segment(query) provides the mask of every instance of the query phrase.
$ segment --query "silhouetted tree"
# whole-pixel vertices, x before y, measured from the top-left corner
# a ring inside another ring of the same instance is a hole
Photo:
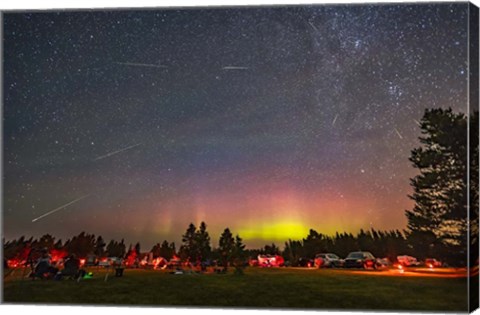
[[[195,226],[192,222],[188,227],[184,235],[182,235],[182,244],[180,248],[180,255],[183,260],[187,259],[191,261],[195,261],[197,253],[196,234],[196,228]]]
[[[219,239],[219,245],[218,249],[221,258],[222,264],[226,270],[228,269],[228,265],[232,258],[233,252],[235,248],[235,241],[231,232],[228,227],[226,228],[221,235]]]
[[[72,239],[68,241],[65,247],[69,253],[75,254],[80,257],[86,257],[86,255],[93,253],[95,248],[95,235],[86,234],[85,232],[81,232],[78,236],[74,236]]]
[[[195,234],[195,244],[196,248],[195,253],[196,251],[195,259],[203,261],[209,258],[211,254],[210,237],[206,229],[207,227],[205,223],[206,222],[201,222],[200,226],[198,230]]]
[[[339,233],[337,232],[334,239],[334,246],[337,254],[341,257],[346,257],[350,252],[359,250],[359,247],[356,238],[350,233]]]
[[[303,239],[304,251],[303,249],[302,257],[310,259],[314,258],[316,254],[321,253],[327,253],[333,251],[333,239],[314,230],[310,229],[309,233],[305,239]]]
[[[245,266],[245,244],[244,246],[243,241],[238,234],[237,236],[236,234],[234,245],[232,256],[233,260],[233,264],[235,268],[235,274],[239,275],[243,274],[243,270]]]
[[[169,244],[167,240],[163,241],[160,247],[160,256],[168,260],[172,259],[175,254],[175,245],[173,242]]]
[[[125,245],[123,242],[123,238],[121,243],[119,243],[113,240],[111,240],[108,244],[106,248],[106,251],[110,257],[124,257],[125,253]]]
[[[45,248],[50,249],[54,248],[55,240],[55,238],[49,234],[44,234],[46,235],[41,236],[37,243],[37,246],[40,248]]]
[[[153,258],[156,258],[161,257],[160,248],[161,245],[158,243],[156,243],[152,248],[150,251],[152,254]]]
[[[54,248],[55,249],[60,250],[64,249],[64,246],[61,239],[59,239],[59,241],[58,239],[56,243],[55,241]]]
[[[269,255],[279,255],[280,253],[280,248],[278,247],[273,243],[270,245],[265,245],[264,250],[263,248],[263,253]]]
[[[96,239],[95,245],[94,254],[100,257],[104,256],[105,252],[105,245],[106,245],[104,240],[103,240],[102,236],[98,236],[97,241]]]
[[[298,265],[300,258],[305,257],[305,252],[303,244],[301,241],[289,240],[285,244],[285,248],[283,252],[283,255],[290,264],[290,265],[295,267],[298,266]]]
[[[409,240],[417,254],[424,256],[442,255],[452,262],[466,261],[467,204],[467,117],[463,114],[454,114],[451,109],[427,109],[421,121],[420,126],[422,133],[420,140],[422,146],[413,150],[410,159],[414,167],[421,172],[410,181],[414,191],[410,197],[415,203],[414,208],[406,211]],[[448,257],[448,253],[456,253],[455,257]]]

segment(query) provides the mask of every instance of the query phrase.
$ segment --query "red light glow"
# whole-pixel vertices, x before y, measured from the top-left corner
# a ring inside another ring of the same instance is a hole
[[[53,262],[57,262],[61,260],[66,258],[68,256],[68,252],[63,250],[51,249],[50,251],[51,261]]]
[[[26,261],[21,261],[17,259],[10,259],[12,260],[7,260],[7,264],[9,268],[16,268],[24,264],[25,262]]]

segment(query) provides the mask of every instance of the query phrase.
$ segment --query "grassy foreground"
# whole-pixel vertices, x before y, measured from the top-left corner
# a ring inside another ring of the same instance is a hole
[[[126,270],[122,278],[109,277],[105,282],[105,269],[90,269],[94,274],[93,278],[80,281],[66,280],[59,281],[21,280],[14,276],[5,278],[3,297],[5,303],[62,304],[130,305],[164,306],[169,305],[271,308],[290,308],[337,309],[364,310],[368,309],[385,310],[426,310],[459,311],[466,312],[467,302],[467,278],[402,277],[398,276],[371,275],[359,273],[354,274],[341,270],[311,270],[287,268],[270,269],[248,268],[243,276],[231,274],[196,274],[174,275],[162,271],[140,270]]]

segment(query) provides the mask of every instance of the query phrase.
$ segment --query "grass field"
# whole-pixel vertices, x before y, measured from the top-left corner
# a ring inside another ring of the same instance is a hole
[[[414,276],[387,276],[388,272],[376,274],[338,270],[325,270],[282,268],[273,269],[247,268],[244,275],[240,276],[232,274],[195,274],[173,275],[163,271],[141,270],[125,270],[124,276],[119,278],[110,277],[105,281],[105,270],[92,268],[93,278],[78,282],[71,280],[53,281],[21,279],[21,272],[7,278],[4,282],[4,303],[10,303],[124,305],[159,305],[220,306],[267,308],[291,308],[336,309],[363,310],[367,309],[386,310],[422,310],[467,311],[467,278],[449,278]]]

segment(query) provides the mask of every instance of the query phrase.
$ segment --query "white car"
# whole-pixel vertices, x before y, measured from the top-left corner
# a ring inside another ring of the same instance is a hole
[[[123,263],[123,259],[122,258],[114,257],[107,257],[109,258],[99,260],[98,265],[99,266],[108,267],[114,265],[118,266],[122,264]]]
[[[335,254],[331,253],[320,253],[315,256],[314,264],[316,268],[327,267],[342,267],[344,263],[342,259]]]

